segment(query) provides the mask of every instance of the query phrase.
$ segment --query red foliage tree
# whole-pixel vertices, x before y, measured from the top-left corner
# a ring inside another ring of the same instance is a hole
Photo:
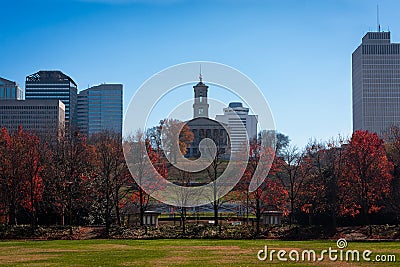
[[[311,224],[313,214],[314,215],[327,213],[331,218],[332,226],[336,227],[337,207],[338,177],[340,177],[342,173],[343,150],[341,147],[344,141],[340,136],[337,140],[332,140],[327,143],[319,143],[315,141],[309,144],[306,149],[306,154],[305,156],[310,164],[310,169],[305,180],[305,184],[301,191],[298,204],[302,211],[307,213],[309,216],[309,223]]]
[[[363,217],[365,224],[369,224],[369,214],[379,211],[383,207],[382,200],[390,192],[390,183],[392,179],[391,172],[394,166],[388,160],[386,154],[383,140],[379,138],[378,134],[360,130],[353,133],[352,137],[344,152],[344,161],[343,172],[339,182],[340,214],[355,216],[359,214]]]
[[[172,161],[176,164],[178,152],[184,155],[187,153],[187,149],[188,145],[192,142],[194,138],[194,134],[190,130],[189,126],[187,124],[176,119],[165,119],[160,121],[159,131],[160,131],[163,142],[163,147],[164,153],[170,155],[170,160],[174,160]],[[177,141],[177,143],[174,142]]]
[[[246,216],[248,220],[249,210],[255,211],[256,219],[256,234],[260,233],[259,232],[261,216],[262,212],[271,207],[277,208],[283,210],[285,206],[287,196],[287,192],[283,187],[280,181],[275,177],[277,172],[279,171],[279,159],[275,158],[275,153],[274,149],[267,147],[262,148],[259,143],[253,142],[249,147],[249,155],[247,167],[241,179],[235,188],[235,191],[239,192],[242,199],[245,203],[246,209]],[[271,167],[267,174],[266,169],[261,172],[267,176],[265,177],[254,177],[257,168],[264,168],[267,166],[259,166],[260,159],[267,161],[273,160]],[[249,187],[251,179],[257,179],[257,184],[261,185],[254,191],[249,193]]]
[[[277,163],[279,166],[279,170],[276,175],[288,194],[288,199],[290,207],[289,219],[289,223],[292,224],[294,220],[295,209],[298,208],[298,203],[302,193],[305,189],[306,179],[308,175],[311,168],[311,162],[310,158],[306,157],[306,153],[300,151],[295,147],[286,147],[281,153],[281,157],[277,158]]]
[[[118,225],[121,225],[120,212],[120,203],[124,193],[121,189],[126,183],[129,178],[129,175],[124,157],[122,143],[122,138],[119,133],[104,131],[93,135],[92,135],[89,141],[93,144],[94,155],[92,165],[94,169],[95,184],[97,189],[96,192],[99,196],[103,196],[100,200],[101,211],[104,216],[106,236],[108,236],[112,221],[112,213],[114,210],[116,219]]]
[[[39,140],[37,136],[28,133],[22,130],[22,127],[19,127],[17,133],[11,134],[3,127],[0,134],[0,191],[2,192],[0,209],[2,209],[2,213],[7,216],[7,223],[12,224],[17,224],[16,214],[19,209],[24,209],[29,211],[31,215],[31,220],[32,226],[36,226],[37,222],[37,204],[42,198],[42,194],[44,189],[41,175],[42,167],[39,161]]]
[[[388,210],[393,212],[400,218],[400,163],[400,128],[394,125],[390,130],[385,136],[385,140],[387,140],[386,145],[385,143],[388,158],[394,165],[393,175],[393,179],[391,183],[391,192],[389,197],[387,200],[387,207],[390,209]]]
[[[44,170],[42,174],[44,184],[46,188],[43,197],[42,210],[44,214],[51,214],[55,215],[57,222],[63,225],[67,224],[71,225],[81,223],[83,223],[83,218],[77,214],[90,209],[92,199],[96,195],[94,191],[95,187],[91,186],[92,180],[93,167],[91,163],[95,154],[92,146],[88,145],[86,141],[86,137],[77,132],[71,135],[67,133],[61,135],[57,138],[46,138],[46,142],[42,146],[41,156]]]
[[[144,212],[145,212],[152,192],[159,190],[165,185],[146,178],[153,177],[156,172],[166,179],[168,175],[168,172],[162,152],[160,149],[153,149],[149,139],[145,137],[143,133],[139,131],[133,136],[127,137],[124,141],[124,149],[128,165],[131,164],[133,167],[129,170],[131,171],[130,188],[130,196],[125,202],[129,201],[139,209],[140,225],[143,225]],[[148,158],[152,164],[150,167],[147,162]],[[146,191],[142,189],[146,187]]]

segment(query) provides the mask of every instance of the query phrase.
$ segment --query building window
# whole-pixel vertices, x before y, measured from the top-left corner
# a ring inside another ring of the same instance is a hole
[[[199,98],[201,103],[202,101],[203,103],[203,96],[201,96]]]
[[[200,129],[199,132],[199,138],[200,140],[204,138],[204,129]]]
[[[203,108],[199,108],[198,110],[198,114],[201,115],[205,114],[204,113],[204,109]]]

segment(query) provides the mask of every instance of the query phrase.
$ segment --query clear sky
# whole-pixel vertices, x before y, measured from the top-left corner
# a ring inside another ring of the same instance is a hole
[[[229,65],[245,73],[261,88],[269,103],[274,115],[277,130],[288,135],[293,143],[301,147],[311,138],[326,140],[339,134],[350,135],[352,128],[351,85],[351,53],[360,44],[362,36],[369,30],[376,30],[376,5],[379,4],[381,29],[392,31],[392,41],[400,43],[400,0],[318,0],[314,1],[242,0],[74,0],[18,1],[2,1],[0,9],[0,76],[17,82],[24,88],[24,77],[39,70],[59,69],[77,81],[79,90],[104,82],[124,84],[124,105],[126,106],[137,88],[152,75],[169,66],[190,61],[214,61]]]

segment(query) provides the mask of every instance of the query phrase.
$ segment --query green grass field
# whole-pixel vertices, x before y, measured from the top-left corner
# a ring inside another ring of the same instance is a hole
[[[368,249],[374,251],[369,258],[373,259],[377,254],[386,255],[392,254],[396,256],[397,262],[386,263],[368,262],[332,262],[326,256],[324,261],[316,262],[279,262],[275,256],[273,261],[258,261],[257,252],[267,244],[269,250],[273,249],[277,250],[284,249],[288,251],[295,249],[300,252],[304,249],[315,249],[318,255],[321,250],[330,248],[337,249],[336,241],[286,241],[264,240],[85,240],[75,241],[63,240],[61,241],[0,241],[0,266],[266,266],[272,264],[276,266],[398,266],[400,259],[400,242],[348,242],[348,247],[343,251],[357,249],[361,251]]]

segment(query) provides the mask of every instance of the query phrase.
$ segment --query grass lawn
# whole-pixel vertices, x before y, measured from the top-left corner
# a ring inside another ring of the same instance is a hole
[[[314,249],[319,254],[321,250],[330,248],[337,249],[336,241],[286,241],[264,240],[198,240],[87,240],[29,241],[0,241],[0,266],[266,266],[272,264],[277,266],[398,266],[400,259],[400,242],[348,242],[347,248],[343,251],[359,249],[361,258],[362,251],[367,249],[374,251],[369,258],[374,259],[377,254],[385,255],[392,254],[396,255],[397,263],[357,262],[332,262],[326,256],[324,261],[316,262],[289,262],[285,263],[278,261],[275,253],[273,261],[258,261],[256,252],[268,245],[269,252],[272,248],[276,250],[283,249],[289,251],[295,249],[300,252],[304,249]]]

